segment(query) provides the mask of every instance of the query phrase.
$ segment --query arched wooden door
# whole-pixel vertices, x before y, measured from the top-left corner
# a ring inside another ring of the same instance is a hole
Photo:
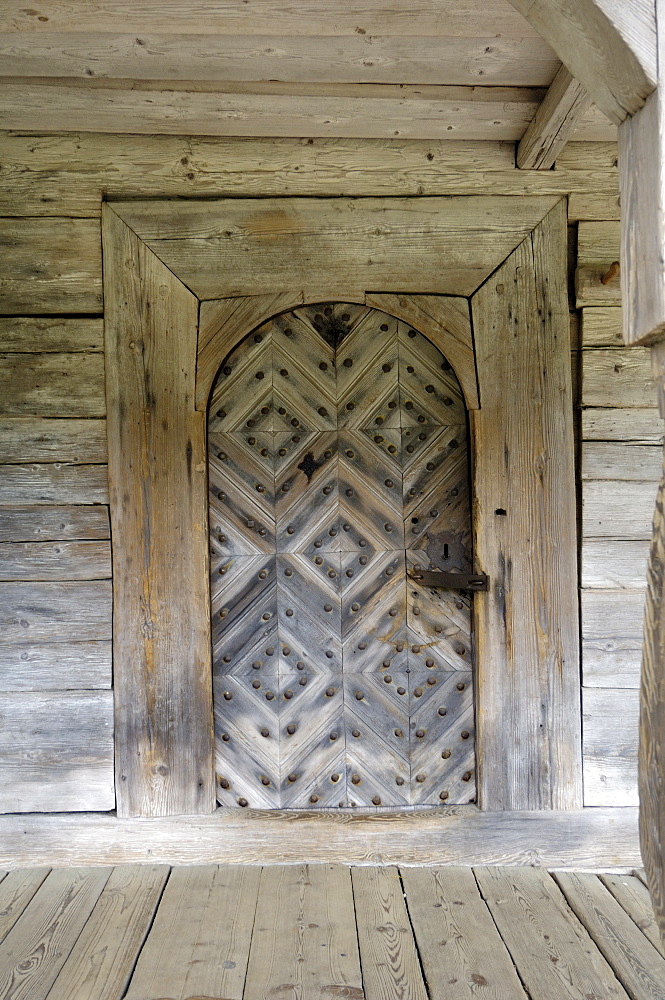
[[[469,594],[423,587],[411,577],[421,569],[470,570],[470,513],[466,410],[452,367],[426,337],[395,318],[364,306],[338,302],[300,308],[272,319],[248,336],[224,363],[214,384],[208,419],[213,660],[218,800],[222,805],[266,808],[437,805],[475,800],[474,727]]]

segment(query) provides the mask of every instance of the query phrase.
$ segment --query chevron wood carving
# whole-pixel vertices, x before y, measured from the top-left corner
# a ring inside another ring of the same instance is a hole
[[[470,595],[420,586],[414,577],[422,569],[470,571],[471,532],[465,404],[451,365],[428,339],[403,321],[366,306],[340,302],[299,308],[273,318],[249,335],[222,365],[213,388],[208,418],[212,621],[218,802],[259,808],[394,807],[470,802],[475,799],[473,660]]]

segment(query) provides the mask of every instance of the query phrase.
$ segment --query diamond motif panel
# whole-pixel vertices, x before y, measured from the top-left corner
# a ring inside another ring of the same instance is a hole
[[[426,805],[472,801],[475,794],[471,614],[471,595],[421,586],[416,577],[421,570],[469,571],[471,536],[466,419],[462,393],[449,363],[425,336],[396,319],[363,306],[329,303],[304,307],[272,319],[246,338],[221,367],[213,392],[208,424],[210,500],[211,597],[218,799],[227,806],[289,809]]]

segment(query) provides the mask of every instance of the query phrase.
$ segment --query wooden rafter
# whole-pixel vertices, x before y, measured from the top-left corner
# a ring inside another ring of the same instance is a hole
[[[517,152],[517,166],[523,169],[549,169],[569,139],[591,104],[591,98],[583,86],[572,76],[564,65],[558,72],[535,116],[519,144]]]

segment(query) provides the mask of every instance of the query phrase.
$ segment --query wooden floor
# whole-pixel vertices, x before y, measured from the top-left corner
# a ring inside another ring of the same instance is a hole
[[[665,960],[653,919],[647,891],[639,875],[552,874],[535,868],[384,868],[317,865],[168,867],[146,865],[81,869],[24,869],[0,874],[0,996],[5,1000],[226,1000],[330,1000],[342,997],[372,1000],[606,1000],[662,1000],[665,996]]]

